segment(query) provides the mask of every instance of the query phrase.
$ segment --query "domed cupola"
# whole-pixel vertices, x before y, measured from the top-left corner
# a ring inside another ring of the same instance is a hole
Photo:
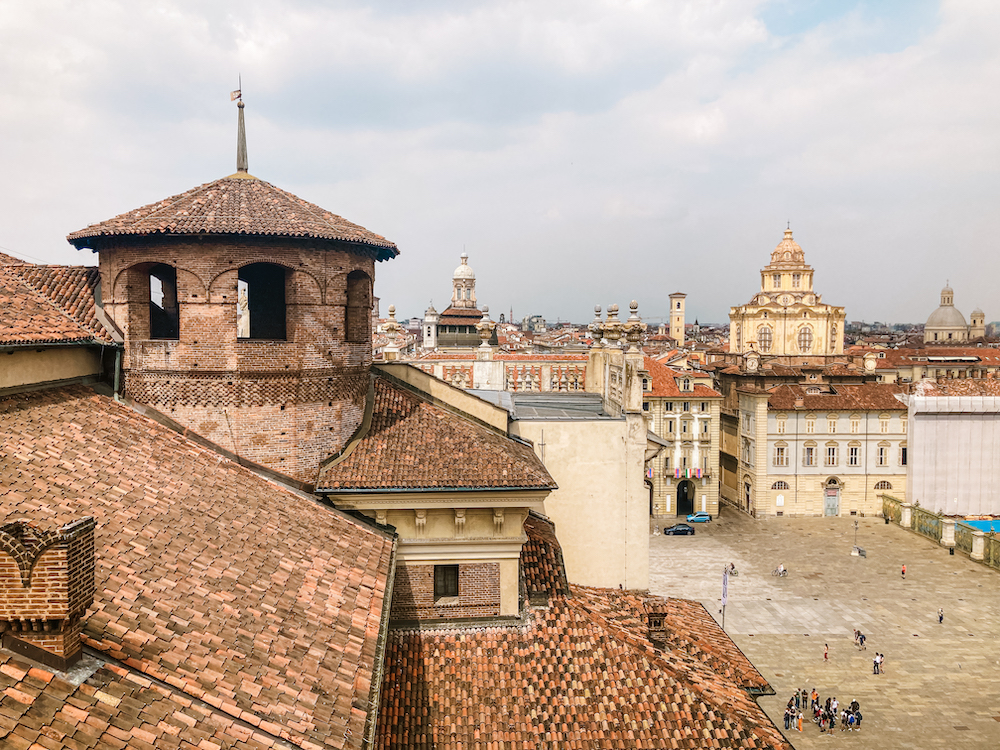
[[[475,291],[476,279],[474,271],[468,264],[468,255],[464,252],[461,256],[461,262],[453,274],[453,292],[451,308],[477,310]]]
[[[968,340],[969,329],[964,315],[954,307],[954,294],[952,288],[947,283],[940,293],[940,305],[927,319],[924,329],[924,343],[961,342]]]

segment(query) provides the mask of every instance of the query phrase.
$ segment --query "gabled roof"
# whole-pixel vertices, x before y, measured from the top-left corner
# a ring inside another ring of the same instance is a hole
[[[108,342],[112,341],[112,337],[97,316],[96,292],[100,282],[100,269],[93,266],[69,266],[28,264],[15,268],[16,272],[36,291],[48,298],[71,317],[92,332],[95,338]]]
[[[548,607],[532,607],[523,625],[459,629],[398,630],[390,633],[386,658],[386,676],[377,731],[377,746],[383,750],[408,748],[450,750],[489,746],[499,741],[506,748],[672,748],[700,750],[707,747],[792,749],[749,693],[769,689],[765,681],[699,603],[650,598],[635,592],[570,586],[566,592],[556,571],[558,542],[545,521],[529,515],[522,561],[526,583],[550,595]],[[666,631],[664,647],[655,647],[648,637],[647,614],[651,607],[665,614]],[[528,570],[540,562],[547,564],[545,573]]]
[[[97,247],[101,238],[152,235],[186,235],[195,234],[298,237],[331,240],[353,243],[374,248],[378,259],[385,260],[399,255],[396,245],[383,237],[260,179],[242,173],[238,173],[136,209],[70,234],[67,239],[78,248]]]
[[[665,365],[653,357],[644,356],[644,369],[649,373],[651,382],[651,389],[643,392],[643,397],[690,398],[721,398],[721,394],[713,389],[700,383],[692,383],[692,390],[682,391],[677,383],[677,379],[689,379],[694,382],[699,376],[698,374],[678,371]]]
[[[94,341],[97,337],[94,331],[87,328],[48,298],[34,290],[18,271],[29,266],[0,266],[0,345],[19,346],[37,344],[85,343]]]
[[[394,538],[352,517],[259,476],[122,405],[85,387],[76,386],[3,397],[0,407],[0,520],[15,516],[54,526],[89,514],[96,519],[96,596],[83,625],[84,644],[129,672],[128,676],[107,666],[78,688],[39,676],[24,678],[0,666],[0,693],[9,685],[36,698],[21,721],[8,718],[29,701],[4,696],[0,722],[0,745],[7,746],[6,735],[33,740],[76,727],[72,747],[119,747],[131,737],[143,737],[144,747],[199,746],[203,739],[242,735],[246,744],[217,742],[230,747],[281,747],[278,737],[304,748],[360,747],[373,694],[386,588],[394,551]],[[107,697],[94,704],[95,690],[105,684]]]
[[[414,392],[376,375],[370,422],[349,445],[344,455],[321,468],[317,482],[317,492],[358,491],[382,491],[400,489],[554,489],[556,484],[530,446],[432,403]]]

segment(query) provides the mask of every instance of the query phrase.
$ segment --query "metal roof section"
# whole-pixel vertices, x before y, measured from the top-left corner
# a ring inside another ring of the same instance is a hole
[[[621,420],[625,417],[609,415],[605,412],[600,394],[582,393],[525,393],[471,389],[468,392],[509,411],[512,419],[519,420],[559,421],[564,420]]]

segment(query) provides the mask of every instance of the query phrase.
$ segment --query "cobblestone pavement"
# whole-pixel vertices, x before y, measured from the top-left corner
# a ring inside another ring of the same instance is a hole
[[[864,718],[862,731],[821,735],[816,725],[804,721],[803,732],[784,732],[798,750],[838,744],[882,750],[918,749],[989,750],[1000,748],[1000,574],[907,531],[876,518],[858,518],[857,544],[865,549],[867,557],[851,556],[855,537],[854,518],[800,518],[757,520],[726,508],[721,517],[708,524],[697,524],[695,536],[650,536],[651,593],[699,600],[719,622],[723,564],[734,562],[740,575],[730,579],[724,629],[776,690],[776,696],[760,698],[760,704],[780,729],[785,704],[796,688],[817,689],[823,699],[834,694],[843,705],[858,699]],[[885,674],[874,676],[871,662],[877,651],[885,654]],[[858,652],[853,643],[854,627],[867,634],[867,650]],[[782,562],[789,571],[787,578],[773,577],[770,572]],[[944,608],[945,622],[938,624],[937,608]],[[823,660],[824,644],[829,644],[829,662]],[[906,580],[900,576],[905,562]]]

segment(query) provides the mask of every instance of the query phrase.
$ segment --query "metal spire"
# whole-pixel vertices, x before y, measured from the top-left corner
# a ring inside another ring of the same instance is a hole
[[[248,173],[248,161],[244,117],[244,101],[238,100],[238,129],[237,152],[237,172]]]

